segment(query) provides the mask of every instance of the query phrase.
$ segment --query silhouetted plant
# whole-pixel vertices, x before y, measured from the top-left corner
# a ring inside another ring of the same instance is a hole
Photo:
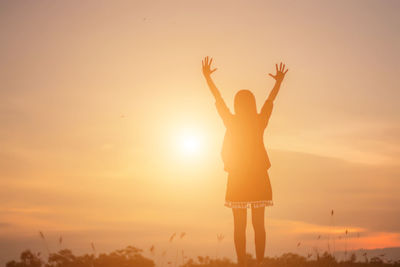
[[[370,260],[370,264],[377,265],[382,265],[384,262],[382,258],[380,257],[379,257],[375,256],[377,257],[372,257]]]
[[[80,256],[76,256],[68,249],[61,250],[57,253],[51,253],[48,258],[48,262],[43,262],[39,257],[28,250],[21,253],[20,260],[19,262],[15,261],[11,261],[6,264],[6,267],[94,267],[137,267],[154,267],[155,265],[151,259],[146,258],[140,253],[143,251],[132,246],[128,246],[127,248],[115,251],[108,254],[103,253],[97,257],[92,254],[87,254]]]
[[[6,266],[7,267],[39,267],[43,266],[43,264],[41,260],[38,256],[38,255],[33,254],[30,250],[26,250],[21,253],[19,262],[14,261],[14,260],[7,263]]]

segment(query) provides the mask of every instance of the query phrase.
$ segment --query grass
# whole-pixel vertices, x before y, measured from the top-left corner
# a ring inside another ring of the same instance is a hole
[[[155,254],[151,253],[150,258],[143,256],[143,250],[137,248],[132,246],[129,246],[124,249],[116,250],[109,253],[94,253],[77,256],[67,249],[62,249],[58,252],[50,253],[46,260],[40,252],[35,254],[28,250],[22,252],[19,260],[14,260],[7,263],[5,267],[155,267],[157,259]],[[366,254],[364,258],[358,260],[354,253],[346,260],[339,261],[327,251],[321,255],[316,253],[315,258],[301,256],[293,253],[286,253],[278,257],[266,257],[262,265],[266,267],[400,267],[400,260],[396,261],[388,261],[383,259],[383,257],[373,257],[369,259]],[[182,248],[182,262],[177,256],[175,262],[169,262],[159,261],[158,266],[164,265],[167,266],[192,267],[232,267],[237,265],[227,257],[222,259],[218,258],[204,257],[200,256],[194,259],[185,259]],[[248,267],[256,266],[255,261],[252,256],[248,253]],[[151,246],[150,252],[154,252],[154,246]]]

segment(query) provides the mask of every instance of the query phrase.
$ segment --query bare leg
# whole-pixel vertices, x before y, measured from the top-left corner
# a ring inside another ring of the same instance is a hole
[[[265,248],[265,243],[266,235],[264,223],[264,213],[265,207],[260,207],[262,208],[252,208],[252,224],[254,229],[255,235],[255,241],[256,255],[257,263],[260,265],[264,258]]]
[[[232,208],[234,220],[234,239],[237,257],[239,266],[243,267],[247,266],[246,261],[246,229],[247,213],[247,209],[233,208]]]

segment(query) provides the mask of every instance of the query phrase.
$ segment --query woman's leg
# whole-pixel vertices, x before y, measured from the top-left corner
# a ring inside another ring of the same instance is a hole
[[[236,208],[232,208],[234,220],[234,239],[237,257],[239,266],[243,267],[246,266],[246,229],[247,213],[247,209]]]
[[[261,208],[252,208],[252,223],[254,230],[255,234],[255,238],[256,258],[258,263],[262,262],[264,258],[265,248],[265,243],[266,235],[264,223],[264,212],[265,208],[263,207],[259,207]]]

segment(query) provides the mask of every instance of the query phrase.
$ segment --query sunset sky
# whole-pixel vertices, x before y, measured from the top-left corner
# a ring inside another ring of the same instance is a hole
[[[218,70],[212,76],[229,107],[233,109],[233,96],[240,89],[252,89],[260,106],[275,83],[268,73],[275,70],[274,64],[283,60],[289,69],[276,102],[265,136],[265,142],[272,164],[270,174],[273,191],[274,206],[266,210],[267,242],[266,255],[273,256],[289,251],[306,254],[318,246],[322,252],[335,238],[335,250],[344,250],[344,231],[348,229],[347,245],[349,249],[400,247],[400,26],[400,1],[213,1],[209,0],[163,1],[0,1],[0,264],[15,258],[24,249],[46,251],[37,231],[43,231],[51,250],[57,250],[59,236],[63,237],[63,246],[79,253],[90,252],[90,242],[101,253],[131,245],[146,249],[154,243],[157,253],[183,246],[187,255],[215,255],[218,233],[226,235],[220,246],[219,256],[234,257],[231,210],[224,207],[226,176],[220,156],[224,128],[201,72],[201,59],[211,55]],[[188,233],[183,239],[168,243],[173,232]],[[252,228],[248,224],[248,251],[253,253]]]

